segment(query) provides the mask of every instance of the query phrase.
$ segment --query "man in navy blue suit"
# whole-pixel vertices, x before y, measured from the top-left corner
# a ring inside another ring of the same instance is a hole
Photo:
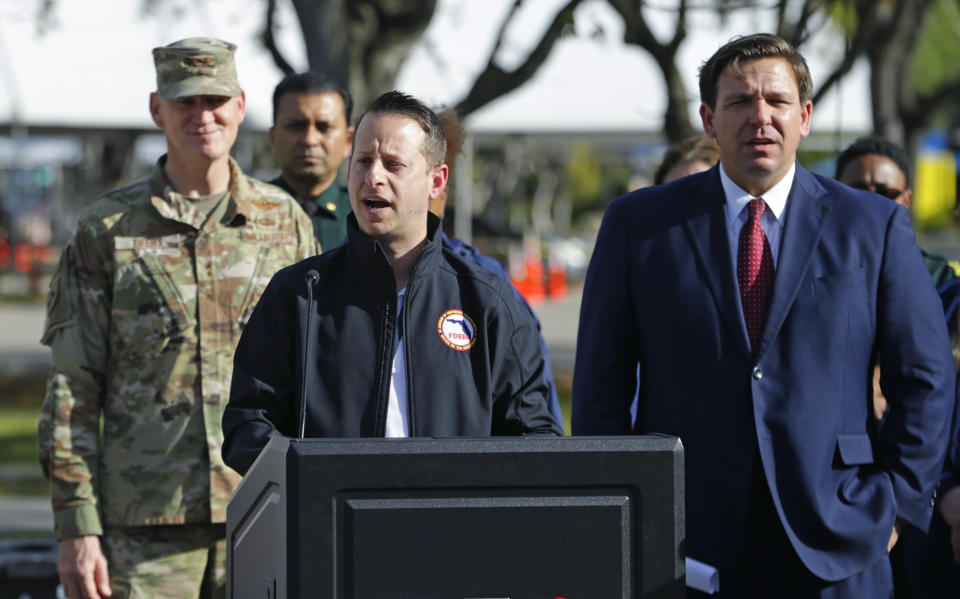
[[[952,359],[941,307],[903,208],[873,193],[855,190],[809,172],[796,164],[796,148],[810,130],[812,82],[804,58],[780,37],[760,34],[735,39],[718,50],[702,67],[700,77],[703,129],[720,144],[721,162],[709,171],[626,195],[610,204],[599,234],[585,285],[578,340],[572,424],[574,434],[666,433],[680,436],[685,448],[687,555],[719,568],[721,595],[727,597],[889,597],[893,591],[887,554],[903,521],[926,529],[944,454],[954,390]],[[891,405],[890,417],[878,430],[871,415],[871,357],[878,352],[884,393]],[[635,420],[629,416],[634,392],[640,397]]]

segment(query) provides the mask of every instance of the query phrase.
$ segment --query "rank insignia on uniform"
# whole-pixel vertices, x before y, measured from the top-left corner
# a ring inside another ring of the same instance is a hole
[[[335,212],[337,207],[335,203],[331,202],[327,202],[326,204],[326,208],[328,211]]]
[[[214,68],[214,61],[212,57],[207,56],[205,57],[190,57],[184,58],[184,64],[186,68],[191,68],[196,69],[204,67],[209,68]]]
[[[470,349],[476,341],[476,328],[472,319],[459,309],[451,309],[444,312],[438,320],[437,331],[440,338],[448,347],[458,351],[465,351]]]
[[[273,202],[265,198],[260,198],[251,202],[253,205],[262,210],[270,210],[275,209],[281,206],[281,204],[277,202]]]

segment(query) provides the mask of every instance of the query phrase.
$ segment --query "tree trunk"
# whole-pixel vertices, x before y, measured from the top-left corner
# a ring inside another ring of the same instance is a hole
[[[350,78],[350,47],[346,0],[292,0],[304,39],[309,69],[316,72],[330,76],[346,84]]]
[[[677,143],[695,133],[696,130],[691,123],[688,111],[688,98],[687,91],[676,64],[679,48],[686,35],[686,1],[681,0],[677,8],[677,19],[672,39],[666,43],[661,43],[652,32],[646,22],[642,7],[643,2],[639,0],[607,0],[623,20],[625,26],[624,39],[625,43],[636,45],[649,53],[654,59],[662,73],[667,94],[667,106],[665,110],[663,130],[670,143]]]
[[[678,143],[695,134],[697,130],[692,125],[688,110],[688,101],[687,90],[676,65],[675,56],[671,56],[669,61],[660,66],[665,80],[667,91],[667,105],[664,115],[664,133],[671,144]]]
[[[414,45],[420,38],[435,12],[436,0],[331,0],[293,0],[304,39],[310,69],[334,77],[348,88],[360,113],[376,95],[395,88],[399,71]]]
[[[926,123],[911,123],[908,130],[909,115],[916,105],[916,94],[911,74],[915,48],[925,14],[929,4],[929,0],[898,0],[886,26],[878,27],[876,36],[867,53],[871,67],[870,84],[874,133],[885,137],[902,146],[915,145],[917,127]]]

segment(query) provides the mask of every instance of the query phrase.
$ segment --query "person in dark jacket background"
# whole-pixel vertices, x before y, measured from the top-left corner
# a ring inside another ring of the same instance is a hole
[[[391,91],[375,99],[358,123],[347,177],[353,214],[348,217],[348,239],[344,245],[283,270],[273,278],[248,323],[236,351],[230,399],[223,418],[225,462],[243,474],[272,436],[343,437],[406,436],[477,437],[538,433],[560,435],[563,431],[548,409],[544,359],[535,321],[516,298],[508,284],[443,247],[439,218],[427,212],[429,201],[444,191],[448,174],[443,127],[434,112],[412,97]],[[305,414],[300,413],[301,391],[306,394]]]
[[[903,543],[903,566],[909,592],[898,593],[896,598],[921,599],[953,599],[960,591],[960,398],[956,396],[946,456],[935,498],[935,508],[929,529],[925,532],[914,527],[907,528],[904,532]],[[958,305],[960,301],[960,278],[954,278],[938,288],[951,338],[956,340],[958,324]],[[954,367],[960,363],[955,343],[954,348]]]
[[[906,151],[888,139],[878,136],[867,136],[857,140],[842,152],[837,159],[835,179],[849,186],[877,193],[905,207],[909,212],[913,196],[910,158]],[[957,277],[956,264],[922,246],[918,246],[921,252],[925,265],[938,288]]]

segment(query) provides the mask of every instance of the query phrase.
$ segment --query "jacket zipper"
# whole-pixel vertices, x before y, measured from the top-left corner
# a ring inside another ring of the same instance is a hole
[[[385,438],[386,418],[389,400],[389,382],[393,352],[392,348],[394,335],[389,333],[393,333],[393,318],[391,304],[387,303],[384,309],[381,327],[383,332],[381,335],[378,362],[377,385],[377,394],[378,400],[376,422],[376,436]]]
[[[417,437],[417,429],[415,423],[415,417],[416,413],[414,401],[412,367],[412,362],[410,358],[409,342],[406,324],[414,296],[414,283],[421,261],[428,250],[429,244],[418,257],[411,271],[410,278],[408,279],[406,296],[404,301],[406,309],[402,311],[401,317],[398,321],[398,325],[401,329],[405,362],[406,383],[409,437]],[[435,234],[440,236],[440,231]]]
[[[414,398],[412,391],[412,376],[409,343],[407,337],[407,314],[409,313],[412,296],[409,282],[404,302],[405,307],[399,315],[398,322],[400,329],[403,342],[405,378],[406,395],[408,419],[408,432],[410,437],[416,437]]]

